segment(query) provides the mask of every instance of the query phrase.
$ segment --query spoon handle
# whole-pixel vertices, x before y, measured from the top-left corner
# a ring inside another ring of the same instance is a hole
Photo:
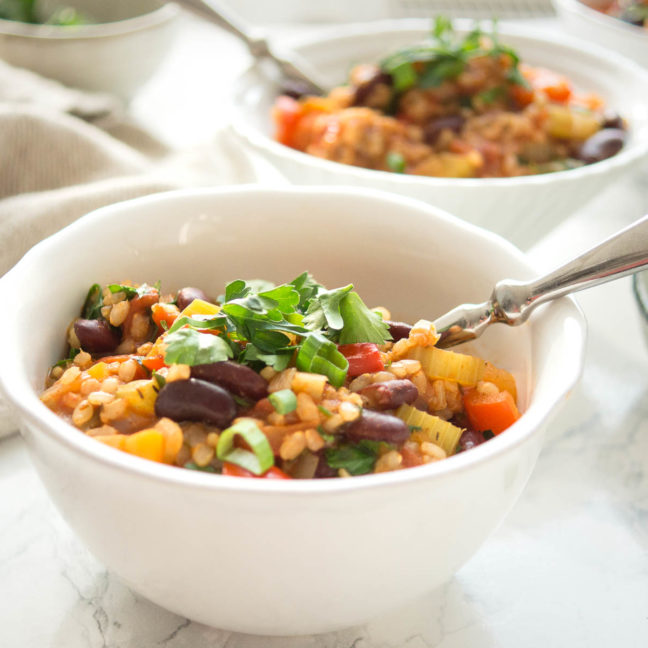
[[[446,348],[478,337],[490,323],[499,322],[514,326],[525,322],[534,308],[553,299],[637,272],[648,264],[648,215],[634,223],[583,254],[547,274],[528,282],[504,280],[497,283],[489,301],[476,305],[467,304],[456,308],[434,322],[440,337],[438,346]]]
[[[245,43],[250,53],[255,59],[268,58],[272,59],[279,68],[283,77],[298,80],[306,84],[317,94],[324,94],[324,89],[313,80],[313,72],[309,70],[303,61],[297,61],[295,57],[287,58],[280,56],[272,51],[267,40],[261,31],[252,28],[235,13],[216,0],[176,0],[177,3],[216,25],[231,33]]]

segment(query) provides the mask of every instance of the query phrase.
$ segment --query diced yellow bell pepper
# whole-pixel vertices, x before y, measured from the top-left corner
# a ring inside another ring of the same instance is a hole
[[[165,446],[164,435],[160,431],[153,429],[145,429],[126,437],[124,446],[124,450],[128,453],[147,459],[158,462],[163,462]]]
[[[186,308],[181,311],[179,317],[193,317],[196,315],[217,315],[220,311],[220,306],[200,299],[194,299]]]
[[[547,108],[548,114],[547,131],[554,137],[561,139],[576,139],[583,140],[588,138],[600,130],[602,122],[600,116],[596,113],[580,110],[575,110],[563,105],[551,104]]]
[[[103,381],[109,374],[107,364],[101,361],[95,364],[85,371],[93,378],[99,381]]]
[[[155,412],[155,404],[159,389],[156,382],[153,379],[136,380],[126,384],[119,386],[116,394],[118,398],[123,398],[131,410],[136,413],[145,416],[153,416]]]

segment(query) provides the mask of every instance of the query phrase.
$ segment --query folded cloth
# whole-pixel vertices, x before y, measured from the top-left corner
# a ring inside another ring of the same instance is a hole
[[[5,273],[35,244],[93,209],[127,199],[181,187],[222,185],[256,181],[256,171],[246,156],[233,147],[224,133],[200,149],[174,152],[132,121],[119,102],[113,97],[74,90],[26,71],[13,68],[0,61],[0,276]],[[17,428],[6,406],[0,401],[0,437]]]

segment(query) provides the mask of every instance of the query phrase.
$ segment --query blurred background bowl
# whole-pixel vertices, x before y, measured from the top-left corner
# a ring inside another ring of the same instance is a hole
[[[48,16],[59,7],[71,7],[88,19],[87,23],[68,26],[27,23],[0,19],[0,58],[14,66],[29,69],[41,75],[81,89],[113,93],[127,100],[133,97],[142,84],[148,80],[169,50],[179,9],[176,5],[155,0],[43,0],[37,6],[43,16]]]
[[[274,140],[271,109],[280,87],[261,66],[253,66],[240,78],[234,90],[233,130],[250,150],[265,156],[289,181],[299,184],[345,184],[386,190],[425,200],[467,221],[498,233],[522,248],[528,248],[574,211],[583,207],[593,198],[616,180],[636,170],[639,162],[648,156],[648,113],[645,106],[648,93],[648,72],[628,59],[584,42],[535,30],[502,26],[499,30],[503,42],[517,50],[523,60],[532,65],[546,67],[568,76],[577,88],[600,95],[609,107],[627,119],[630,138],[620,153],[599,163],[561,172],[510,178],[438,178],[390,173],[346,165],[315,157],[284,146]],[[344,82],[352,65],[380,60],[387,53],[419,41],[430,32],[430,20],[402,20],[336,27],[296,43],[291,47],[320,72],[322,81],[330,87]],[[457,20],[458,31],[465,32],[470,25]]]
[[[624,55],[648,68],[648,30],[630,24],[596,10],[579,0],[553,0],[555,8],[563,22],[565,30],[576,36],[605,47]]]

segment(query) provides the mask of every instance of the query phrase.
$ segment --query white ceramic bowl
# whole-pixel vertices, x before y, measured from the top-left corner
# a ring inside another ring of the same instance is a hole
[[[0,19],[0,58],[15,66],[29,69],[43,76],[57,80],[69,86],[94,91],[110,92],[129,100],[157,68],[169,49],[175,30],[175,20],[180,11],[176,5],[157,0],[42,0],[41,6],[46,10],[70,5],[96,22],[72,27],[28,24]]]
[[[245,187],[230,189],[174,192],[122,203],[93,212],[33,248],[0,282],[0,300],[11,317],[0,318],[0,337],[3,341],[0,389],[15,408],[36,466],[61,514],[100,560],[141,594],[180,614],[217,627],[260,634],[295,634],[321,632],[357,624],[424,594],[448,579],[474,553],[515,502],[529,476],[540,448],[544,426],[579,377],[584,343],[584,319],[571,298],[552,303],[522,328],[488,330],[475,349],[491,360],[513,370],[519,384],[523,417],[506,432],[477,448],[435,464],[396,472],[345,479],[273,482],[209,475],[149,462],[109,448],[84,435],[48,410],[38,399],[46,372],[63,351],[64,329],[77,312],[90,283],[126,279],[160,281],[170,290],[193,284],[217,295],[226,281],[238,277],[289,280],[307,268],[330,287],[353,282],[369,304],[385,304],[399,318],[434,317],[460,302],[485,299],[495,280],[506,276],[527,277],[533,273],[526,258],[509,243],[421,203],[379,192],[334,188],[273,190]]]
[[[534,243],[574,210],[583,206],[612,182],[635,169],[639,161],[648,155],[648,73],[636,64],[587,43],[517,28],[514,32],[501,28],[502,41],[518,50],[523,60],[564,73],[580,87],[600,94],[612,108],[617,110],[628,119],[631,132],[630,141],[619,154],[600,163],[569,171],[516,178],[494,179],[453,179],[412,176],[369,170],[328,161],[289,148],[274,141],[270,112],[279,88],[260,70],[254,66],[239,79],[234,92],[233,128],[250,149],[264,155],[292,182],[299,184],[344,184],[388,190],[427,201],[449,211],[457,216],[498,233],[524,248]],[[293,48],[321,72],[323,81],[330,86],[343,82],[351,65],[363,61],[377,61],[388,52],[421,39],[429,30],[429,21],[408,20],[380,22],[361,26],[339,27],[297,44]]]
[[[598,11],[578,0],[552,0],[559,17],[563,20],[566,30],[576,36],[601,45],[626,56],[648,68],[648,31],[639,27],[627,23]]]

